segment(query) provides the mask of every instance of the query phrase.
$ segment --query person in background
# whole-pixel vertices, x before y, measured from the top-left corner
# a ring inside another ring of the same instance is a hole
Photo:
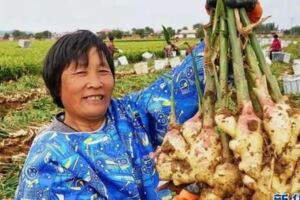
[[[278,52],[282,50],[281,46],[281,42],[277,34],[275,34],[273,35],[273,39],[270,49],[270,58],[272,61],[272,53],[274,52]]]
[[[174,51],[175,53],[175,55],[178,56],[180,55],[179,47],[175,44],[173,43],[171,43],[173,53]]]
[[[170,41],[168,41],[163,50],[164,52],[165,57],[167,58],[172,57],[172,51],[173,53],[172,44]]]
[[[113,57],[115,53],[120,52],[120,51],[119,49],[115,47],[114,41],[114,37],[113,35],[109,35],[108,37],[109,41],[107,45],[108,49],[112,56]]]
[[[170,41],[168,41],[166,46],[164,48],[164,53],[166,58],[172,57],[174,56],[178,56],[180,55],[179,48],[175,45],[177,44],[175,44]],[[173,55],[173,52],[175,52],[175,55]]]
[[[179,41],[179,37],[175,37],[175,39],[173,43],[172,44],[173,51],[177,52],[176,53],[176,56],[179,56],[180,55],[180,51],[179,47],[181,44],[180,39]]]

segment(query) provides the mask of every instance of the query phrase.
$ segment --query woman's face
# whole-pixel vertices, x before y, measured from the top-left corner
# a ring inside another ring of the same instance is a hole
[[[114,86],[114,79],[111,71],[106,59],[104,55],[100,58],[97,50],[94,46],[88,53],[88,64],[84,63],[85,62],[79,60],[77,68],[75,62],[71,62],[71,63],[63,72],[61,78],[61,99],[64,106],[65,112],[67,117],[73,120],[77,120],[89,122],[90,121],[96,122],[97,120],[101,121],[105,118],[105,114],[109,106]]]

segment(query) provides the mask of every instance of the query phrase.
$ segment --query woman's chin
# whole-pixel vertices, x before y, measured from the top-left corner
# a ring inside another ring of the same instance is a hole
[[[86,112],[85,115],[88,119],[99,119],[99,120],[103,118],[105,115],[105,111],[97,110],[92,110],[94,111]]]
[[[104,108],[103,105],[101,106],[92,106],[84,107],[83,113],[85,117],[85,118],[95,120],[99,119],[99,120],[103,119],[104,115],[105,116],[107,109],[108,108]]]

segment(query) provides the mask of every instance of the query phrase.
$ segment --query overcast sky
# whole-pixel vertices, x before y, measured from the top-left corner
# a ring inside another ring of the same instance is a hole
[[[78,29],[88,29],[94,31],[98,31],[104,28],[117,28],[125,30],[129,30],[134,27],[141,28],[148,26],[152,27],[156,30],[160,29],[161,25],[171,26],[177,29],[186,25],[191,26],[196,23],[206,23],[208,20],[204,7],[205,0],[114,0],[0,0],[0,30],[12,30],[16,29],[35,32],[39,31],[48,30],[55,32],[72,31]],[[264,16],[269,15],[273,17],[266,22],[274,22],[281,28],[290,28],[291,26],[300,25],[300,4],[299,0],[261,0],[264,10]]]

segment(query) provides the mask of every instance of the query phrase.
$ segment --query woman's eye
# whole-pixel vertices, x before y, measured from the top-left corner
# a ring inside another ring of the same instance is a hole
[[[110,73],[110,70],[105,68],[101,69],[99,69],[98,72],[102,74],[106,74]]]
[[[76,71],[75,74],[81,75],[86,73],[86,71]]]

